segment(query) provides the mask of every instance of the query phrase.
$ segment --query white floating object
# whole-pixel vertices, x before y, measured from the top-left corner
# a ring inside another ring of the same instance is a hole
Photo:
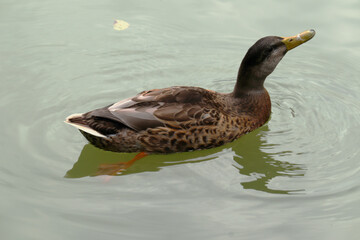
[[[129,27],[129,23],[126,22],[122,20],[115,20],[113,26],[114,30],[121,31],[127,29]]]

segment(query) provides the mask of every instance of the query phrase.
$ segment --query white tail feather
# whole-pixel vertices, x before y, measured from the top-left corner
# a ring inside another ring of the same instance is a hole
[[[73,114],[69,116],[68,116],[64,122],[77,128],[83,131],[95,136],[104,138],[108,138],[108,137],[100,133],[89,127],[85,125],[71,122],[69,119],[75,117],[79,117],[83,115],[81,114]]]

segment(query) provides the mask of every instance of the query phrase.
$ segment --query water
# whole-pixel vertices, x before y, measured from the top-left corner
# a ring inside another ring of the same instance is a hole
[[[1,163],[0,174],[0,231],[3,239],[277,239],[359,239],[360,212],[359,163],[360,153],[358,145],[360,110],[358,94],[360,90],[360,58],[359,1],[304,1],[298,2],[236,1],[11,1],[1,0],[0,5],[0,28],[2,33],[0,48]],[[240,61],[248,48],[259,38],[268,35],[290,36],[313,27],[318,32],[314,39],[288,53],[266,82],[273,104],[271,120],[264,126],[232,143],[215,149],[167,155],[153,155],[137,162],[126,172],[107,181],[102,177],[91,177],[99,164],[129,160],[135,155],[104,152],[93,147],[74,129],[62,122],[70,113],[83,112],[129,97],[143,90],[178,85],[195,85],[226,93],[232,90]],[[125,20],[131,25],[124,31],[112,30],[113,19]]]

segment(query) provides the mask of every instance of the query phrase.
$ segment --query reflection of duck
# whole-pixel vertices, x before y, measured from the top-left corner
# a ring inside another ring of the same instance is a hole
[[[146,161],[141,162],[141,164],[136,164],[121,173],[122,176],[147,172],[155,172],[160,171],[165,167],[184,164],[189,164],[198,163],[214,159],[221,161],[219,157],[219,152],[231,149],[233,152],[234,167],[240,172],[239,181],[244,189],[251,189],[271,193],[285,194],[292,193],[301,189],[292,190],[286,189],[274,189],[270,186],[270,182],[278,177],[295,177],[304,175],[305,167],[301,165],[287,162],[279,161],[273,158],[279,154],[271,154],[267,153],[262,150],[266,145],[264,136],[268,130],[268,126],[266,126],[233,142],[220,147],[205,150],[165,155],[150,155]],[[96,148],[89,144],[86,144],[83,149],[78,160],[71,169],[67,172],[66,177],[71,178],[79,178],[89,176],[97,175],[98,166],[107,163],[116,163],[119,158],[131,159],[134,154],[122,153],[106,152]],[[238,176],[231,176],[231,179],[236,179]],[[234,175],[234,170],[230,172]],[[248,176],[245,180],[243,176]]]
[[[269,118],[271,110],[271,104],[269,95],[263,85],[265,79],[275,68],[287,51],[311,39],[315,33],[312,29],[296,36],[286,38],[271,36],[260,39],[249,49],[242,62],[239,71],[236,85],[233,92],[228,94],[223,94],[197,87],[174,87],[145,91],[137,95],[106,107],[94,110],[84,114],[75,114],[68,117],[66,122],[78,128],[91,143],[102,149],[119,152],[159,152],[163,153],[180,152],[215,147],[231,141],[263,125]]]

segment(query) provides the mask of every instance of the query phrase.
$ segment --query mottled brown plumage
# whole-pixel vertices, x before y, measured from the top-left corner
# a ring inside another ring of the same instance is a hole
[[[269,118],[271,111],[271,103],[269,95],[263,85],[265,79],[273,70],[288,50],[294,47],[294,41],[298,41],[298,45],[308,40],[315,34],[311,30],[290,38],[266,37],[259,40],[251,47],[245,56],[240,67],[236,85],[234,91],[227,94],[219,93],[201,88],[180,86],[141,92],[137,95],[106,107],[94,110],[84,114],[78,114],[67,117],[66,122],[79,128],[83,135],[94,145],[105,150],[121,152],[151,152],[164,153],[179,152],[216,147],[233,140],[263,125]]]

